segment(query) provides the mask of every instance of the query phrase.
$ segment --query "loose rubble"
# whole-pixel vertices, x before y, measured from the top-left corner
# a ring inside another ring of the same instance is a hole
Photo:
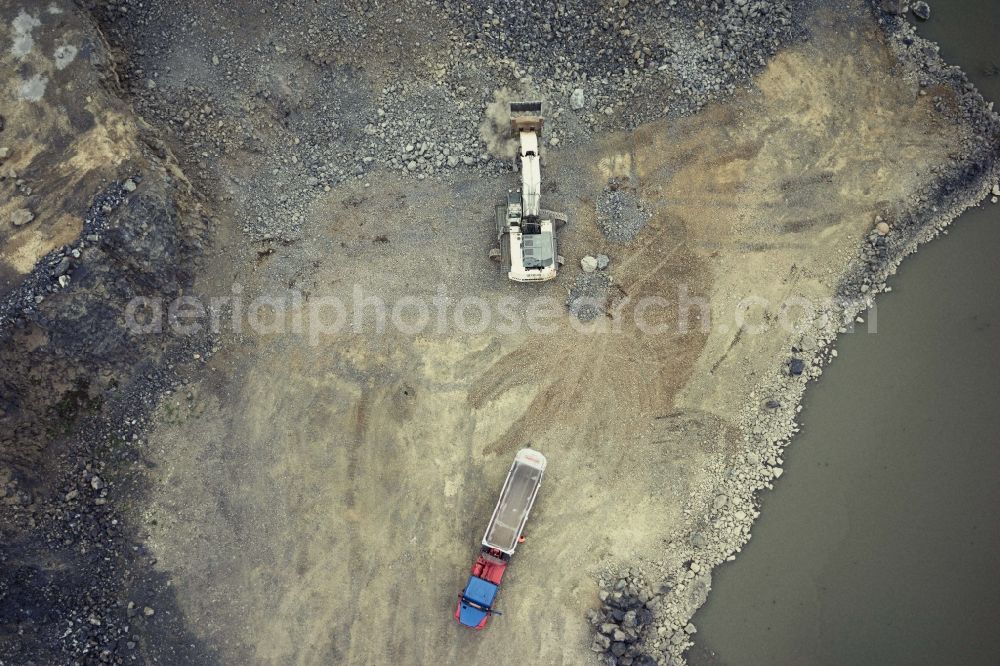
[[[35,53],[24,53],[26,72],[38,71],[37,58],[55,54],[45,98],[27,100],[1,117],[0,181],[13,203],[12,217],[3,219],[3,231],[40,246],[33,269],[0,290],[0,530],[0,598],[5,599],[0,625],[0,663],[139,663],[138,644],[187,664],[202,660],[206,652],[185,628],[171,591],[143,543],[131,511],[144,468],[137,447],[147,423],[143,416],[163,392],[176,385],[179,359],[208,346],[203,336],[179,340],[129,336],[124,309],[133,296],[152,293],[171,294],[187,288],[205,230],[187,183],[165,151],[145,153],[135,146],[130,105],[105,91],[100,82],[108,61],[106,47],[87,16],[71,3],[55,0],[42,15],[30,4],[3,7],[1,14],[16,10],[30,22]],[[71,147],[93,143],[86,134],[106,119],[114,126],[106,164],[91,162],[93,153]],[[130,618],[124,604],[131,597],[172,612],[153,618]],[[85,45],[87,58],[76,58],[73,44],[52,47],[53,39]],[[59,237],[60,216],[72,220],[72,235]],[[55,247],[47,245],[52,234],[61,239]]]
[[[243,230],[254,238],[295,239],[309,201],[348,179],[361,179],[378,166],[412,178],[446,178],[456,170],[476,168],[498,175],[510,169],[505,156],[489,154],[478,127],[498,91],[546,101],[545,115],[559,125],[559,135],[546,142],[552,147],[587,139],[608,128],[633,127],[664,114],[690,114],[714,98],[736,92],[784,44],[801,36],[792,2],[743,1],[705,4],[688,0],[652,3],[614,2],[595,7],[581,0],[553,4],[541,2],[459,3],[447,0],[437,3],[449,22],[437,22],[423,4],[411,0],[380,7],[349,3],[338,13],[320,5],[303,5],[296,23],[275,22],[269,44],[241,51],[237,36],[227,31],[212,36],[213,52],[203,63],[213,76],[192,73],[184,85],[171,84],[172,74],[163,65],[177,38],[171,7],[152,3],[125,13],[126,0],[98,4],[96,11],[110,41],[133,57],[122,63],[121,78],[145,118],[157,122],[189,148],[184,170],[192,177],[209,179],[213,164],[243,150],[257,156],[267,177],[250,176],[230,184],[234,194],[256,212],[248,217]],[[401,26],[419,26],[427,39],[385,83],[374,84],[365,52],[396,49],[392,35]],[[292,44],[300,51],[309,85],[288,89],[274,85],[273,53]],[[210,28],[193,15],[184,42],[205,40]]]
[[[651,211],[645,210],[635,192],[634,188],[627,183],[619,180],[613,180],[603,192],[597,203],[597,223],[605,237],[609,240],[620,243],[626,243],[635,239],[648,222],[652,215]]]
[[[597,264],[593,259],[592,269],[588,272],[586,268],[576,278],[567,296],[566,303],[570,313],[582,322],[589,322],[606,313],[611,284],[611,279],[605,272],[596,272]]]
[[[596,632],[591,648],[595,652],[606,656],[608,664],[624,666],[653,666],[660,662],[645,650],[658,634],[653,610],[660,602],[660,593],[655,593],[637,572],[630,571],[626,576],[607,583],[602,581],[599,596],[602,604],[599,609],[591,611],[589,619]],[[665,586],[660,592],[670,590]]]

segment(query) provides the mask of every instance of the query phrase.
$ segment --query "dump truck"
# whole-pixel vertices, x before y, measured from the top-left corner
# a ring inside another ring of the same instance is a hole
[[[510,104],[510,131],[519,144],[517,158],[521,168],[521,190],[509,190],[506,201],[495,207],[496,234],[500,246],[491,250],[490,257],[501,264],[502,269],[510,280],[521,282],[541,282],[555,278],[564,259],[558,254],[556,230],[568,220],[563,214],[541,208],[541,161],[539,142],[544,122],[541,102],[518,102]]]
[[[464,626],[482,630],[491,614],[502,614],[494,608],[494,603],[504,574],[510,559],[521,540],[523,531],[540,486],[547,462],[543,454],[530,448],[524,448],[517,453],[504,483],[500,496],[482,539],[480,551],[465,587],[460,596],[454,616]]]

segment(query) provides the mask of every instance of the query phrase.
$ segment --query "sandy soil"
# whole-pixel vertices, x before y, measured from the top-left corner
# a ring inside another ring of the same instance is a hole
[[[938,120],[929,100],[896,76],[875,28],[859,15],[815,17],[815,40],[780,53],[746,93],[680,121],[661,121],[584,146],[549,152],[542,178],[558,185],[549,206],[571,213],[561,240],[568,268],[556,283],[531,288],[505,283],[486,259],[492,202],[514,181],[471,174],[446,182],[377,174],[321,196],[308,211],[299,243],[274,246],[237,280],[249,295],[302,291],[305,308],[325,296],[350,294],[356,285],[390,302],[406,295],[434,295],[441,286],[453,297],[563,296],[584,254],[606,251],[619,297],[633,303],[650,294],[674,298],[679,285],[710,301],[714,316],[707,329],[678,334],[677,310],[660,312],[667,334],[644,335],[623,315],[604,331],[579,334],[564,311],[554,318],[554,333],[406,334],[366,330],[311,339],[309,333],[236,334],[187,391],[164,397],[149,445],[156,485],[147,515],[150,544],[175,587],[190,626],[229,663],[586,663],[591,634],[585,611],[597,604],[597,577],[622,566],[639,566],[655,581],[690,558],[689,533],[703,518],[690,508],[710,504],[721,477],[744,440],[735,414],[754,398],[754,386],[780,372],[798,333],[774,328],[762,336],[737,328],[731,313],[739,300],[753,294],[770,302],[750,312],[749,323],[776,322],[787,296],[830,297],[877,213],[889,218],[924,186],[958,140],[959,127]],[[545,452],[550,464],[537,506],[498,600],[504,614],[482,634],[462,630],[450,617],[512,454],[527,443]],[[603,240],[594,222],[594,204],[609,176],[630,174],[654,218],[632,244],[612,245]],[[210,290],[226,295],[232,288],[220,270]]]

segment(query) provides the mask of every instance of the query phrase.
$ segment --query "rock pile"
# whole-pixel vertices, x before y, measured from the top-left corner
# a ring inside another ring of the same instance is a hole
[[[651,217],[651,212],[644,208],[634,189],[624,182],[614,179],[605,189],[596,204],[597,214],[597,223],[605,237],[609,240],[620,243],[626,243],[634,240],[645,226]]]
[[[590,649],[602,655],[609,666],[653,666],[658,662],[644,651],[647,631],[653,627],[654,615],[653,609],[659,598],[640,577],[631,572],[629,576],[620,578],[609,584],[603,584],[599,594],[602,604],[600,609],[591,611],[590,622],[597,632]]]
[[[567,297],[566,304],[571,314],[583,322],[590,322],[606,312],[611,283],[611,278],[607,273],[594,270],[589,272],[581,272],[576,278]],[[594,261],[593,268],[597,268],[596,259],[589,257]]]

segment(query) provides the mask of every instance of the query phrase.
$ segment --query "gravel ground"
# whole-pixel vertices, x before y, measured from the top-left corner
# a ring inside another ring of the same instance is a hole
[[[480,130],[484,110],[500,90],[505,96],[543,99],[552,129],[545,134],[548,148],[587,139],[607,129],[630,128],[665,114],[685,115],[746,83],[781,45],[804,34],[794,21],[796,2],[614,2],[595,7],[584,2],[437,3],[441,18],[413,0],[384,6],[366,2],[347,2],[337,12],[320,3],[296,7],[293,22],[284,9],[261,7],[260,20],[275,16],[254,44],[236,27],[253,19],[236,17],[227,3],[136,4],[129,0],[93,3],[109,38],[125,53],[119,73],[143,116],[160,124],[188,147],[188,174],[208,176],[214,164],[244,152],[261,165],[243,179],[233,178],[229,194],[250,211],[243,228],[254,239],[297,239],[306,204],[320,192],[382,167],[416,178],[445,178],[456,170],[475,168],[500,173],[510,169],[506,156],[490,155]],[[401,30],[416,43],[405,54],[393,33]]]

